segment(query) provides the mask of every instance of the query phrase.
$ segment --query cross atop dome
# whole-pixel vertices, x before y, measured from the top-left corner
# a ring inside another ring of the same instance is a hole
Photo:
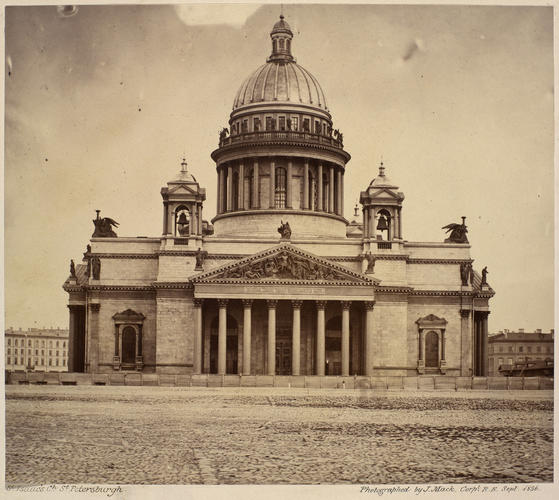
[[[274,24],[273,28],[270,34],[272,41],[272,53],[266,62],[277,61],[281,61],[292,62],[294,59],[291,53],[291,41],[293,37],[293,34],[289,25],[284,19],[283,13],[280,16],[280,20]]]

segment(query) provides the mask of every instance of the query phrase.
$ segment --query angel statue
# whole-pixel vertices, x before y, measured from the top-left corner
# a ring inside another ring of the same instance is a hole
[[[119,223],[110,218],[106,217],[102,218],[99,218],[100,210],[96,210],[97,214],[97,218],[93,222],[95,226],[95,230],[92,237],[117,237],[117,235],[112,229],[113,225],[115,227],[119,225]]]
[[[445,243],[469,243],[466,235],[467,231],[467,226],[465,225],[465,221],[466,217],[462,216],[462,224],[452,223],[441,228],[446,230],[447,234],[449,231],[450,233],[449,237],[444,240]]]

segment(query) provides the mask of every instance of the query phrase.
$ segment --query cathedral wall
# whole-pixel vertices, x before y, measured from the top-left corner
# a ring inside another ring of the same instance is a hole
[[[128,237],[120,237],[116,238],[92,238],[91,241],[92,253],[116,253],[139,254],[154,254],[159,250],[160,240],[159,238],[148,238],[138,237],[134,238]]]
[[[460,297],[410,296],[408,310],[408,357],[411,365],[417,366],[418,354],[418,334],[419,330],[416,321],[430,314],[432,314],[447,321],[445,332],[446,345],[445,354],[448,375],[460,375],[460,370],[462,362],[462,321],[460,313]]]
[[[157,338],[156,351],[157,373],[192,373],[193,359],[195,318],[193,302],[191,298],[186,296],[184,292],[180,293],[163,292],[158,294],[156,307],[157,315],[157,330],[159,334]]]
[[[151,283],[157,278],[158,266],[158,261],[154,258],[145,259],[139,258],[132,259],[124,258],[101,258],[101,268],[99,284],[106,285],[143,285],[147,282]]]
[[[409,253],[410,258],[435,259],[470,259],[470,246],[465,244],[460,244],[421,242],[405,242],[404,246],[406,253]]]
[[[196,262],[195,261],[195,257],[191,255],[173,256],[169,255],[160,255],[159,260],[159,272],[157,277],[158,281],[187,281],[188,277],[192,276],[195,272],[194,270]]]
[[[407,375],[407,368],[410,364],[405,351],[402,347],[408,342],[408,336],[407,318],[408,312],[406,298],[395,295],[378,296],[373,312],[373,329],[374,333],[373,360],[375,375],[383,376],[390,375]]]
[[[407,270],[407,277],[409,286],[426,285],[436,287],[448,287],[454,289],[461,287],[460,268],[459,264],[431,264],[427,263],[417,264],[409,263]]]
[[[113,316],[126,310],[131,309],[138,313],[144,314],[145,318],[142,329],[142,353],[144,360],[144,372],[153,372],[156,359],[156,309],[154,299],[150,297],[142,298],[135,298],[109,295],[100,299],[101,305],[97,314],[98,342],[97,356],[98,369],[93,371],[104,373],[113,372],[113,360],[115,344],[115,325]],[[90,321],[89,326],[90,331],[93,326]]]
[[[406,260],[379,259],[375,261],[374,272],[374,277],[381,280],[381,285],[404,285],[407,283],[406,270]]]

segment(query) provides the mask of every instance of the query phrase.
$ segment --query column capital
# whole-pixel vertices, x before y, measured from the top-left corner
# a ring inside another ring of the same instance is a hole
[[[364,303],[366,310],[368,310],[372,311],[374,308],[375,302],[374,300],[372,301],[365,301]]]
[[[470,314],[470,310],[468,309],[461,309],[460,312],[461,317],[464,318],[468,318]]]
[[[67,306],[70,311],[71,312],[75,312],[80,310],[84,308],[84,305],[80,305],[71,304],[67,305]]]
[[[265,302],[267,302],[268,309],[275,309],[277,306],[278,300],[274,299],[269,299]]]
[[[350,309],[352,301],[341,301],[341,305],[343,310],[347,310]]]
[[[224,308],[227,307],[228,299],[217,299],[218,304],[220,308]]]
[[[250,308],[252,307],[253,299],[242,299],[243,306],[245,309]]]
[[[475,311],[475,314],[479,316],[483,319],[487,319],[487,318],[490,313],[490,311]]]
[[[326,306],[327,302],[328,301],[321,300],[317,300],[315,301],[316,305],[316,308],[319,310],[324,310]]]
[[[193,301],[194,307],[198,308],[202,306],[203,303],[203,299],[199,298],[193,298]]]
[[[301,300],[293,300],[291,301],[292,305],[292,308],[295,309],[299,309],[302,307],[303,301]]]

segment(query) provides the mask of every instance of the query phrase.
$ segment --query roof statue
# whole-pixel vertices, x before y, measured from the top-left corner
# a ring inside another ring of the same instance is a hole
[[[462,224],[452,223],[447,225],[441,228],[447,230],[446,233],[450,232],[450,236],[444,240],[445,243],[469,243],[466,235],[467,231],[467,226],[465,225],[465,221],[466,217],[462,215]]]
[[[284,223],[281,220],[281,224],[277,231],[281,234],[281,239],[290,239],[291,235],[291,230],[288,222]]]
[[[110,218],[106,217],[102,218],[99,218],[100,210],[96,210],[97,214],[97,218],[93,221],[95,228],[95,230],[92,237],[117,237],[117,234],[111,228],[119,225],[119,223]]]

